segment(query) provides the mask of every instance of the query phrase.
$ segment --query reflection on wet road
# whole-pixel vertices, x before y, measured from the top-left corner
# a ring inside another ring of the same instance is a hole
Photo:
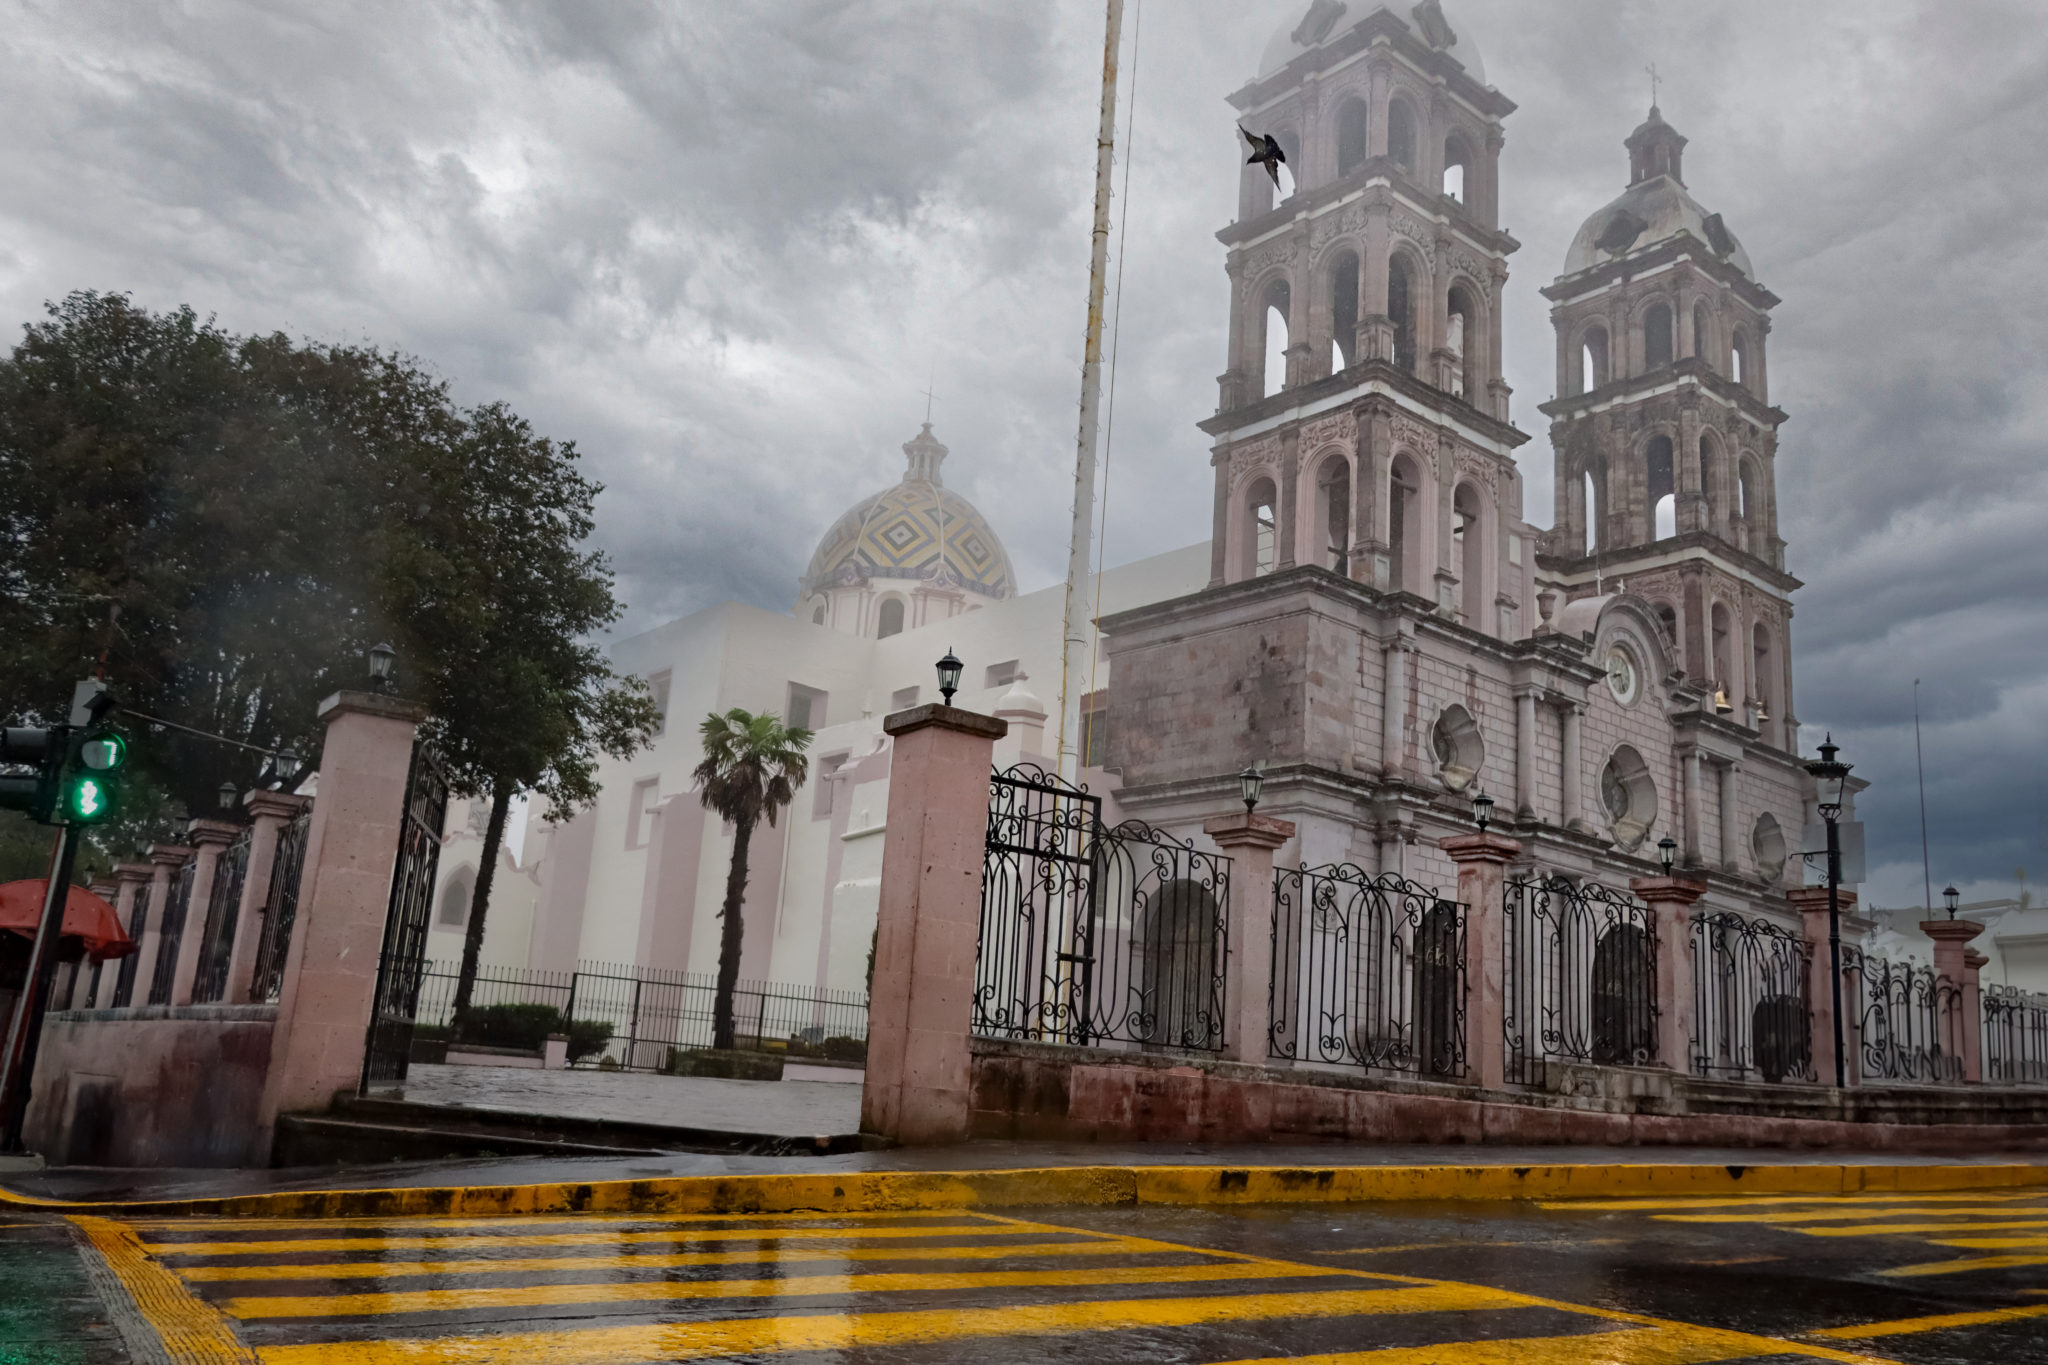
[[[271,1365],[454,1365],[459,1362],[565,1365],[668,1360],[1007,1361],[1357,1362],[1361,1365],[1496,1365],[1583,1362],[1629,1365],[1745,1360],[2048,1362],[2048,1196],[2001,1191],[1961,1195],[1601,1200],[1514,1204],[1062,1209],[1048,1222],[968,1212],[790,1216],[708,1215],[298,1221],[72,1219],[97,1257],[181,1361],[261,1361]]]

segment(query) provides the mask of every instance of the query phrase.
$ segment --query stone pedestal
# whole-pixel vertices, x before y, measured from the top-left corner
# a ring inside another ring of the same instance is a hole
[[[258,1150],[266,1150],[277,1114],[325,1109],[337,1092],[354,1091],[360,1081],[401,830],[415,733],[426,712],[417,704],[378,694],[347,691],[326,698],[318,714],[327,727],[319,767],[318,795],[309,829],[296,921],[285,964],[261,1114]]]
[[[115,865],[114,871],[118,884],[117,896],[114,902],[118,919],[124,930],[130,930],[136,898],[151,881],[151,868],[147,864],[124,863]],[[99,988],[91,1004],[98,1008],[113,1008],[122,968],[129,959],[117,959],[107,962],[107,970],[102,973]],[[139,940],[140,929],[133,931]]]
[[[1824,1084],[1833,1085],[1836,1076],[1834,1013],[1827,887],[1801,887],[1787,890],[1787,899],[1801,916],[1803,935],[1811,953],[1812,1054],[1815,1076]],[[1848,968],[1846,954],[1841,974],[1844,1049],[1843,1072],[1847,1083],[1857,1081],[1855,1062],[1859,1054],[1854,1034],[1861,984],[1861,974]],[[1837,893],[1840,917],[1846,922],[1856,903],[1856,897],[1846,890]]]
[[[1690,968],[1691,908],[1705,892],[1705,886],[1673,878],[1632,878],[1629,888],[1650,906],[1655,930],[1656,985],[1659,1059],[1664,1066],[1683,1075],[1691,1073],[1694,996]]]
[[[1466,906],[1465,946],[1467,1079],[1487,1089],[1498,1089],[1504,1084],[1504,887],[1506,866],[1520,857],[1524,849],[1519,841],[1485,832],[1442,839],[1438,846],[1458,865],[1457,899]]]
[[[1224,989],[1225,1013],[1223,1041],[1225,1059],[1257,1064],[1266,1063],[1270,1052],[1273,915],[1273,867],[1275,851],[1295,836],[1296,826],[1291,822],[1246,811],[1207,820],[1203,829],[1233,861],[1230,881],[1228,938]]]
[[[193,1002],[199,965],[212,930],[210,910],[217,867],[221,853],[239,834],[239,828],[226,822],[208,819],[195,819],[189,823],[188,839],[195,852],[196,866],[171,986],[170,1003],[179,1007]]]
[[[1965,1081],[1980,1081],[1980,1009],[1976,984],[1977,973],[1968,966],[1968,958],[1977,955],[1981,964],[1989,959],[1973,953],[1967,945],[1985,931],[1986,926],[1979,921],[1942,919],[1921,922],[1918,927],[1933,942],[1933,964],[1936,976],[1949,982],[1955,1009],[1961,1014],[1952,1027],[1942,1027],[1941,1046],[1961,1053]],[[1943,993],[1937,983],[1937,1002]],[[1937,1007],[1938,1028],[1946,1021],[1939,1021],[1939,1003]]]
[[[1965,975],[1963,994],[1965,1042],[1965,1079],[1973,1083],[1982,1082],[1982,1018],[1981,969],[1990,962],[1988,956],[1972,948],[1965,948],[1963,955]]]
[[[138,1007],[149,1003],[171,894],[171,884],[176,871],[194,852],[189,846],[153,845],[147,850],[151,871],[147,916],[140,942],[137,967],[129,1004]],[[188,903],[186,917],[189,924],[190,908]]]
[[[308,797],[278,792],[256,791],[243,798],[252,820],[249,856],[237,917],[234,941],[231,947],[225,1002],[255,1003],[253,970],[268,923],[269,892],[281,831],[312,803]]]
[[[1008,731],[1001,720],[942,705],[927,705],[888,716],[883,726],[893,741],[861,1121],[863,1130],[911,1145],[962,1142],[969,1136],[971,1072],[970,1039],[993,747]]]

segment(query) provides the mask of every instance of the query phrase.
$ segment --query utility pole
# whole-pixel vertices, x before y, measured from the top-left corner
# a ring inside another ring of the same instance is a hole
[[[1123,0],[1107,0],[1106,35],[1097,152],[1091,263],[1068,572],[1066,577],[1061,660],[1060,713],[1057,735],[1059,776],[1075,782],[1081,769],[1081,665],[1087,656],[1091,625],[1084,586],[1090,572],[1101,384],[1102,339],[1113,164],[1116,94]]]
[[[79,834],[78,826],[67,823],[59,828],[46,887],[46,896],[21,993],[11,1019],[4,1054],[0,1054],[0,1154],[20,1154],[29,1090],[49,996],[54,980],[63,915],[74,870]]]

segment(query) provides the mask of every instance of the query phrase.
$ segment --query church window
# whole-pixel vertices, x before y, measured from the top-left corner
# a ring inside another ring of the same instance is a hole
[[[1739,331],[1733,339],[1730,361],[1730,378],[1739,386],[1747,383],[1747,342]]]
[[[1022,673],[1020,660],[1014,659],[987,666],[984,685],[988,689],[1010,687]]]
[[[1447,790],[1455,792],[1467,789],[1478,776],[1484,760],[1484,743],[1478,727],[1464,707],[1452,704],[1442,712],[1432,729],[1430,739],[1438,777]]]
[[[1325,461],[1317,480],[1320,541],[1323,551],[1322,563],[1339,574],[1347,573],[1349,560],[1350,474],[1348,462],[1339,456]]]
[[[820,690],[794,683],[789,683],[785,724],[792,729],[818,730],[826,725],[828,694]]]
[[[849,752],[843,752],[820,756],[816,763],[814,779],[811,784],[813,792],[812,815],[813,820],[829,818],[835,807],[835,793],[842,784],[832,778],[846,766],[851,756]]]
[[[1266,499],[1253,506],[1255,545],[1254,576],[1263,576],[1274,572],[1277,560],[1277,532],[1274,507],[1269,494]]]
[[[1390,104],[1388,114],[1388,157],[1404,171],[1412,174],[1415,169],[1415,130],[1413,113],[1405,100],[1397,99]]]
[[[656,714],[656,721],[653,734],[659,736],[665,733],[667,713],[669,709],[672,674],[668,669],[649,675],[646,682]]]
[[[1623,745],[1615,750],[1602,770],[1600,785],[1602,803],[1617,843],[1631,852],[1641,844],[1656,821],[1658,806],[1656,789],[1645,762],[1633,746]]]
[[[811,619],[814,625],[821,625],[825,624],[826,618],[826,608],[822,603],[814,608]]]
[[[1700,489],[1706,504],[1707,529],[1717,532],[1720,526],[1720,496],[1716,482],[1717,468],[1711,437],[1702,434],[1699,444]]]
[[[1406,256],[1397,255],[1390,261],[1388,291],[1388,316],[1394,325],[1394,364],[1404,372],[1413,374],[1416,363],[1416,344],[1413,277]]]
[[[1758,510],[1755,505],[1752,466],[1746,459],[1739,464],[1738,489],[1738,515],[1746,521],[1752,518]]]
[[[892,713],[911,709],[919,704],[920,688],[913,686],[894,691],[891,696],[890,709]]]
[[[1347,368],[1359,359],[1354,353],[1357,334],[1360,272],[1358,256],[1347,252],[1338,258],[1331,272],[1332,364],[1334,371]]]
[[[1468,168],[1472,159],[1468,144],[1462,135],[1453,133],[1446,141],[1444,154],[1443,195],[1461,204],[1468,204],[1467,190]]]
[[[891,597],[885,599],[880,605],[877,622],[877,638],[888,638],[901,633],[905,625],[905,603],[901,598]]]
[[[1449,392],[1458,397],[1470,397],[1479,388],[1476,358],[1479,347],[1476,326],[1477,311],[1467,287],[1458,284],[1449,291],[1445,347],[1452,355]]]
[[[1581,357],[1581,393],[1590,393],[1608,383],[1608,338],[1605,329],[1593,326],[1585,334]]]
[[[466,925],[474,892],[474,874],[466,867],[457,871],[443,887],[437,921],[439,926],[445,928],[460,928]]]
[[[1368,111],[1364,101],[1354,97],[1345,101],[1338,111],[1337,122],[1337,156],[1339,177],[1344,176],[1368,158]]]
[[[1651,540],[1662,540],[1676,535],[1675,466],[1673,444],[1667,436],[1659,435],[1651,438],[1646,453],[1647,490],[1652,506]]]
[[[1751,688],[1759,709],[1757,720],[1759,730],[1769,734],[1767,727],[1771,719],[1777,713],[1770,630],[1760,622],[1753,630],[1753,667]]]
[[[1484,562],[1484,542],[1481,499],[1477,489],[1468,482],[1455,488],[1453,503],[1454,560],[1460,573],[1461,611],[1464,624],[1475,629],[1485,629],[1483,566]]]
[[[1587,464],[1583,484],[1583,509],[1585,533],[1584,552],[1589,555],[1606,548],[1607,500],[1607,468],[1604,460],[1596,458]]]
[[[1707,309],[1703,301],[1695,304],[1692,316],[1693,324],[1693,355],[1703,363],[1710,364],[1710,354]]]
[[[1289,314],[1291,310],[1291,289],[1285,280],[1275,282],[1266,293],[1264,313],[1263,394],[1272,395],[1281,392],[1287,385],[1287,351],[1289,347]]]
[[[1413,460],[1404,453],[1396,459],[1390,471],[1389,505],[1389,526],[1391,586],[1394,591],[1415,591],[1422,585],[1419,564],[1410,562],[1412,556],[1419,556],[1420,481]]]
[[[1726,605],[1716,602],[1710,614],[1712,662],[1714,673],[1714,685],[1718,691],[1728,691],[1732,677],[1730,652],[1732,631],[1730,614]]]
[[[632,788],[628,810],[625,847],[630,850],[644,848],[651,836],[652,821],[659,802],[659,777],[638,780]]]
[[[1645,369],[1652,371],[1671,366],[1673,359],[1673,315],[1669,306],[1661,302],[1651,306],[1643,316]]]

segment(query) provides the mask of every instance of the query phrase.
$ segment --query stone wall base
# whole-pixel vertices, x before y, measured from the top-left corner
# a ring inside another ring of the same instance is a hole
[[[972,1126],[976,1138],[1117,1142],[1463,1144],[1852,1149],[1863,1152],[1950,1153],[2048,1149],[2048,1091],[1995,1090],[1978,1087],[1860,1089],[1839,1094],[1817,1086],[1738,1087],[1666,1075],[1662,1085],[1619,1085],[1600,1095],[1496,1091],[1285,1067],[976,1039],[973,1051]]]

